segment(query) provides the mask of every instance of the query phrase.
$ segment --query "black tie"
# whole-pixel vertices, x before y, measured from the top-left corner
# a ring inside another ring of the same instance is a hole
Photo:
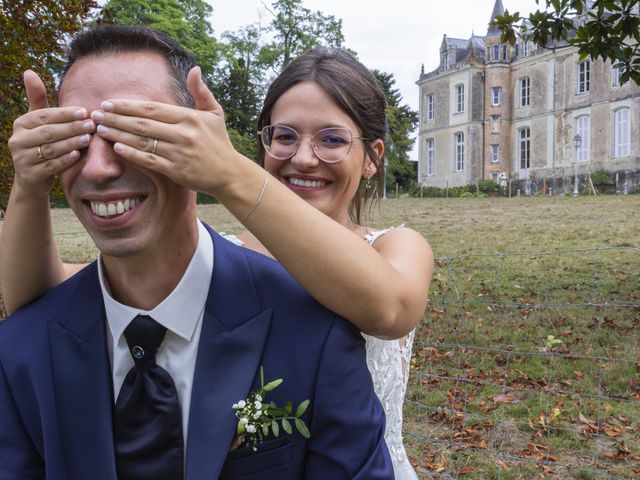
[[[114,420],[114,434],[118,480],[179,480],[183,478],[183,440],[181,411],[175,385],[168,372],[156,364],[156,352],[163,340],[167,329],[148,316],[138,315],[125,330],[124,334],[135,363],[134,367],[128,372],[116,401]]]

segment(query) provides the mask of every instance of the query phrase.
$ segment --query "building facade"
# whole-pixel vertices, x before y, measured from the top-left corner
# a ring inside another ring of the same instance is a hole
[[[560,194],[571,188],[576,172],[585,183],[596,170],[612,172],[612,180],[630,191],[637,190],[640,167],[640,87],[631,81],[620,86],[620,71],[608,61],[580,60],[576,47],[563,46],[555,49],[543,49],[521,41],[514,46],[500,44],[500,32],[491,25],[485,37],[473,36],[467,40],[444,37],[440,49],[440,65],[430,73],[422,72],[417,82],[420,94],[419,154],[418,181],[425,186],[445,187],[472,184],[479,180],[494,180],[499,183],[517,182],[524,194],[530,194],[545,188],[545,193]],[[501,0],[496,0],[490,21],[505,11]]]

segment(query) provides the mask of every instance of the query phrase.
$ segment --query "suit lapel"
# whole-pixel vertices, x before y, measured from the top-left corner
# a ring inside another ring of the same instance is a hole
[[[218,478],[235,434],[237,422],[232,405],[247,396],[257,372],[270,325],[271,311],[263,309],[257,300],[246,257],[241,249],[211,232],[214,240],[214,269],[204,317],[193,384],[188,437],[186,479],[191,480]]]
[[[63,310],[64,316],[51,323],[49,329],[49,337],[54,388],[62,444],[70,479],[98,478],[115,479],[115,464],[113,447],[112,424],[113,393],[106,340],[104,307],[95,262],[76,279],[76,287],[71,291],[67,305]]]

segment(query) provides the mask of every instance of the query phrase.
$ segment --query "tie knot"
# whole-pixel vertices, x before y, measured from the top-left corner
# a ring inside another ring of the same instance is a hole
[[[132,321],[125,330],[124,333],[129,349],[137,369],[145,370],[151,368],[155,363],[156,352],[163,340],[167,329],[149,316],[143,315],[138,315]]]

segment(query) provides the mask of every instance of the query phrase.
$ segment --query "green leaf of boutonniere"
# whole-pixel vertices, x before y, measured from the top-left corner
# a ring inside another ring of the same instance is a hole
[[[237,435],[234,446],[239,445],[243,440],[252,445],[255,451],[264,436],[268,436],[270,428],[275,437],[280,436],[280,425],[287,434],[294,434],[290,421],[293,420],[297,430],[304,438],[310,438],[309,428],[301,418],[306,411],[310,403],[309,399],[303,400],[296,409],[295,415],[291,416],[293,409],[293,402],[288,400],[283,408],[279,407],[272,401],[266,403],[264,398],[268,392],[272,391],[282,383],[283,379],[277,379],[264,384],[264,371],[261,366],[260,371],[261,388],[257,391],[250,393],[246,400],[241,400],[232,406],[239,420],[236,431]]]

